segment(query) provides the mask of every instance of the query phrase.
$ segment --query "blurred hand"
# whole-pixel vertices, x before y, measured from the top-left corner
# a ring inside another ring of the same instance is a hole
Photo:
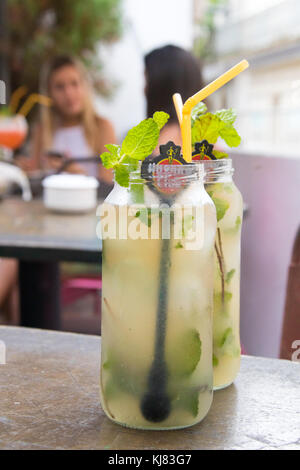
[[[75,174],[82,174],[86,175],[87,174],[86,172],[79,164],[75,163],[72,163],[66,167],[64,171],[68,173]]]
[[[58,170],[63,164],[65,160],[65,159],[58,156],[52,155],[51,156],[47,155],[46,154],[45,158],[47,166],[49,169]]]
[[[34,160],[25,156],[21,155],[19,155],[14,158],[14,160],[15,164],[21,169],[25,172],[28,173],[32,171],[36,170],[36,164]]]
[[[70,158],[67,154],[62,156],[62,157],[54,155],[56,154],[51,155],[47,154],[49,155],[46,155],[47,162],[47,166],[51,169],[55,170],[59,170],[68,160],[68,158]],[[78,164],[76,163],[71,163],[65,167],[63,171],[68,173],[75,174],[86,174],[85,170]]]

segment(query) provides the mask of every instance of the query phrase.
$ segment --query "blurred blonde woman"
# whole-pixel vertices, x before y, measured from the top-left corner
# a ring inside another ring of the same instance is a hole
[[[115,133],[112,124],[107,120],[97,114],[93,105],[92,90],[87,73],[84,67],[78,60],[68,56],[60,56],[55,58],[42,78],[43,86],[42,92],[52,99],[52,106],[48,108],[43,108],[40,122],[36,124],[33,130],[33,136],[31,146],[31,155],[30,159],[22,158],[18,162],[23,169],[27,171],[46,168],[58,169],[64,161],[70,158],[85,158],[97,156],[105,150],[105,143],[116,143]],[[0,313],[4,310],[8,315],[11,322],[17,323],[18,319],[16,308],[17,264],[16,260],[0,259]],[[110,170],[106,170],[100,163],[72,163],[65,169],[69,173],[80,173],[94,176],[100,178],[103,196],[110,191],[112,180],[112,174]]]
[[[116,143],[115,133],[112,124],[107,120],[97,114],[94,108],[92,88],[86,71],[82,63],[70,56],[57,56],[47,69],[42,78],[42,92],[52,99],[52,107],[42,107],[41,114],[41,120],[35,127],[33,131],[31,168],[51,168],[56,169],[61,166],[62,160],[58,155],[62,155],[64,159],[88,158],[93,156],[97,156],[105,150],[105,143]],[[98,163],[77,163],[68,165],[66,171],[73,173],[82,173],[98,177],[104,183],[111,183],[113,174]]]

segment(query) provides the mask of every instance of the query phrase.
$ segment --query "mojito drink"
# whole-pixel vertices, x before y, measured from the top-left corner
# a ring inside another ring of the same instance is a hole
[[[235,126],[237,115],[234,109],[222,109],[213,113],[208,111],[205,103],[200,103],[193,109],[192,124],[193,160],[204,166],[205,170],[205,188],[215,204],[217,215],[217,230],[214,249],[215,269],[213,340],[214,389],[224,388],[232,383],[238,372],[240,364],[240,342],[239,333],[240,311],[240,248],[243,207],[242,196],[232,180],[233,169],[232,162],[227,153],[216,148],[215,144],[222,139],[228,147],[239,147],[241,139]]]
[[[214,181],[212,174],[208,172],[207,179],[205,186],[208,193],[215,203],[218,221],[214,252],[215,270],[214,293],[213,334],[214,389],[224,388],[233,382],[239,370],[240,364],[240,251],[241,230],[243,211],[243,203],[241,194],[233,182],[231,176],[217,178],[220,182],[209,182],[210,177]],[[231,161],[227,159],[225,165],[231,165]]]
[[[159,209],[160,198],[144,187],[144,203],[146,207],[152,207],[152,211],[144,212],[132,204],[130,191],[117,186],[106,200],[106,225],[116,226],[116,239],[111,236],[103,240],[102,338],[101,379],[101,404],[107,416],[117,423],[134,428],[149,429],[173,429],[186,427],[202,421],[211,406],[213,385],[212,352],[213,256],[216,227],[215,207],[201,184],[196,182],[180,194],[179,203],[190,205],[192,211],[196,206],[202,210],[203,237],[201,245],[195,249],[187,249],[186,233],[182,232],[181,238],[176,238],[172,227],[169,240],[162,239],[162,229],[164,212]],[[127,214],[127,235],[133,227],[140,223],[139,233],[148,234],[148,239],[131,238],[121,239],[120,234],[120,213]],[[151,229],[156,222],[159,226],[157,239],[151,238]],[[170,220],[174,220],[179,209],[170,207]],[[160,402],[164,402],[162,412],[153,410]],[[165,308],[164,322],[159,311]]]

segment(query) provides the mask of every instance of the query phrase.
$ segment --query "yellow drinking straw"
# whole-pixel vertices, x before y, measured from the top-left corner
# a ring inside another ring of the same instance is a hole
[[[27,87],[23,85],[23,86],[18,87],[12,94],[11,99],[9,105],[9,109],[12,114],[15,114],[19,105],[21,99],[27,92]]]
[[[191,114],[193,107],[234,78],[249,66],[248,60],[243,60],[230,69],[187,100],[184,104],[182,110],[182,121],[179,121],[181,126],[183,158],[188,162],[191,162],[192,158],[191,131]],[[177,114],[178,98],[175,99],[176,93],[173,98]]]
[[[181,126],[182,120],[182,115],[183,103],[181,95],[179,93],[175,93],[173,96],[173,100],[179,123]]]
[[[39,94],[33,93],[28,98],[23,105],[19,111],[18,114],[22,114],[25,118],[34,105],[34,104],[39,103],[46,106],[51,106],[52,100],[48,97]]]

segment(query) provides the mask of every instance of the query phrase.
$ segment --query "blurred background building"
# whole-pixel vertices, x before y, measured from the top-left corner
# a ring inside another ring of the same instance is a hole
[[[268,155],[286,157],[299,157],[298,131],[300,124],[300,2],[296,0],[253,0],[249,1],[230,0],[220,2],[215,17],[215,27],[210,60],[205,67],[205,76],[207,80],[212,79],[240,58],[247,57],[251,65],[248,74],[243,74],[213,97],[213,107],[233,106],[239,110],[238,126],[242,135],[247,136],[243,144],[243,149],[253,153],[258,151]],[[196,22],[201,21],[202,9],[196,11]],[[204,2],[195,2],[200,5]]]

